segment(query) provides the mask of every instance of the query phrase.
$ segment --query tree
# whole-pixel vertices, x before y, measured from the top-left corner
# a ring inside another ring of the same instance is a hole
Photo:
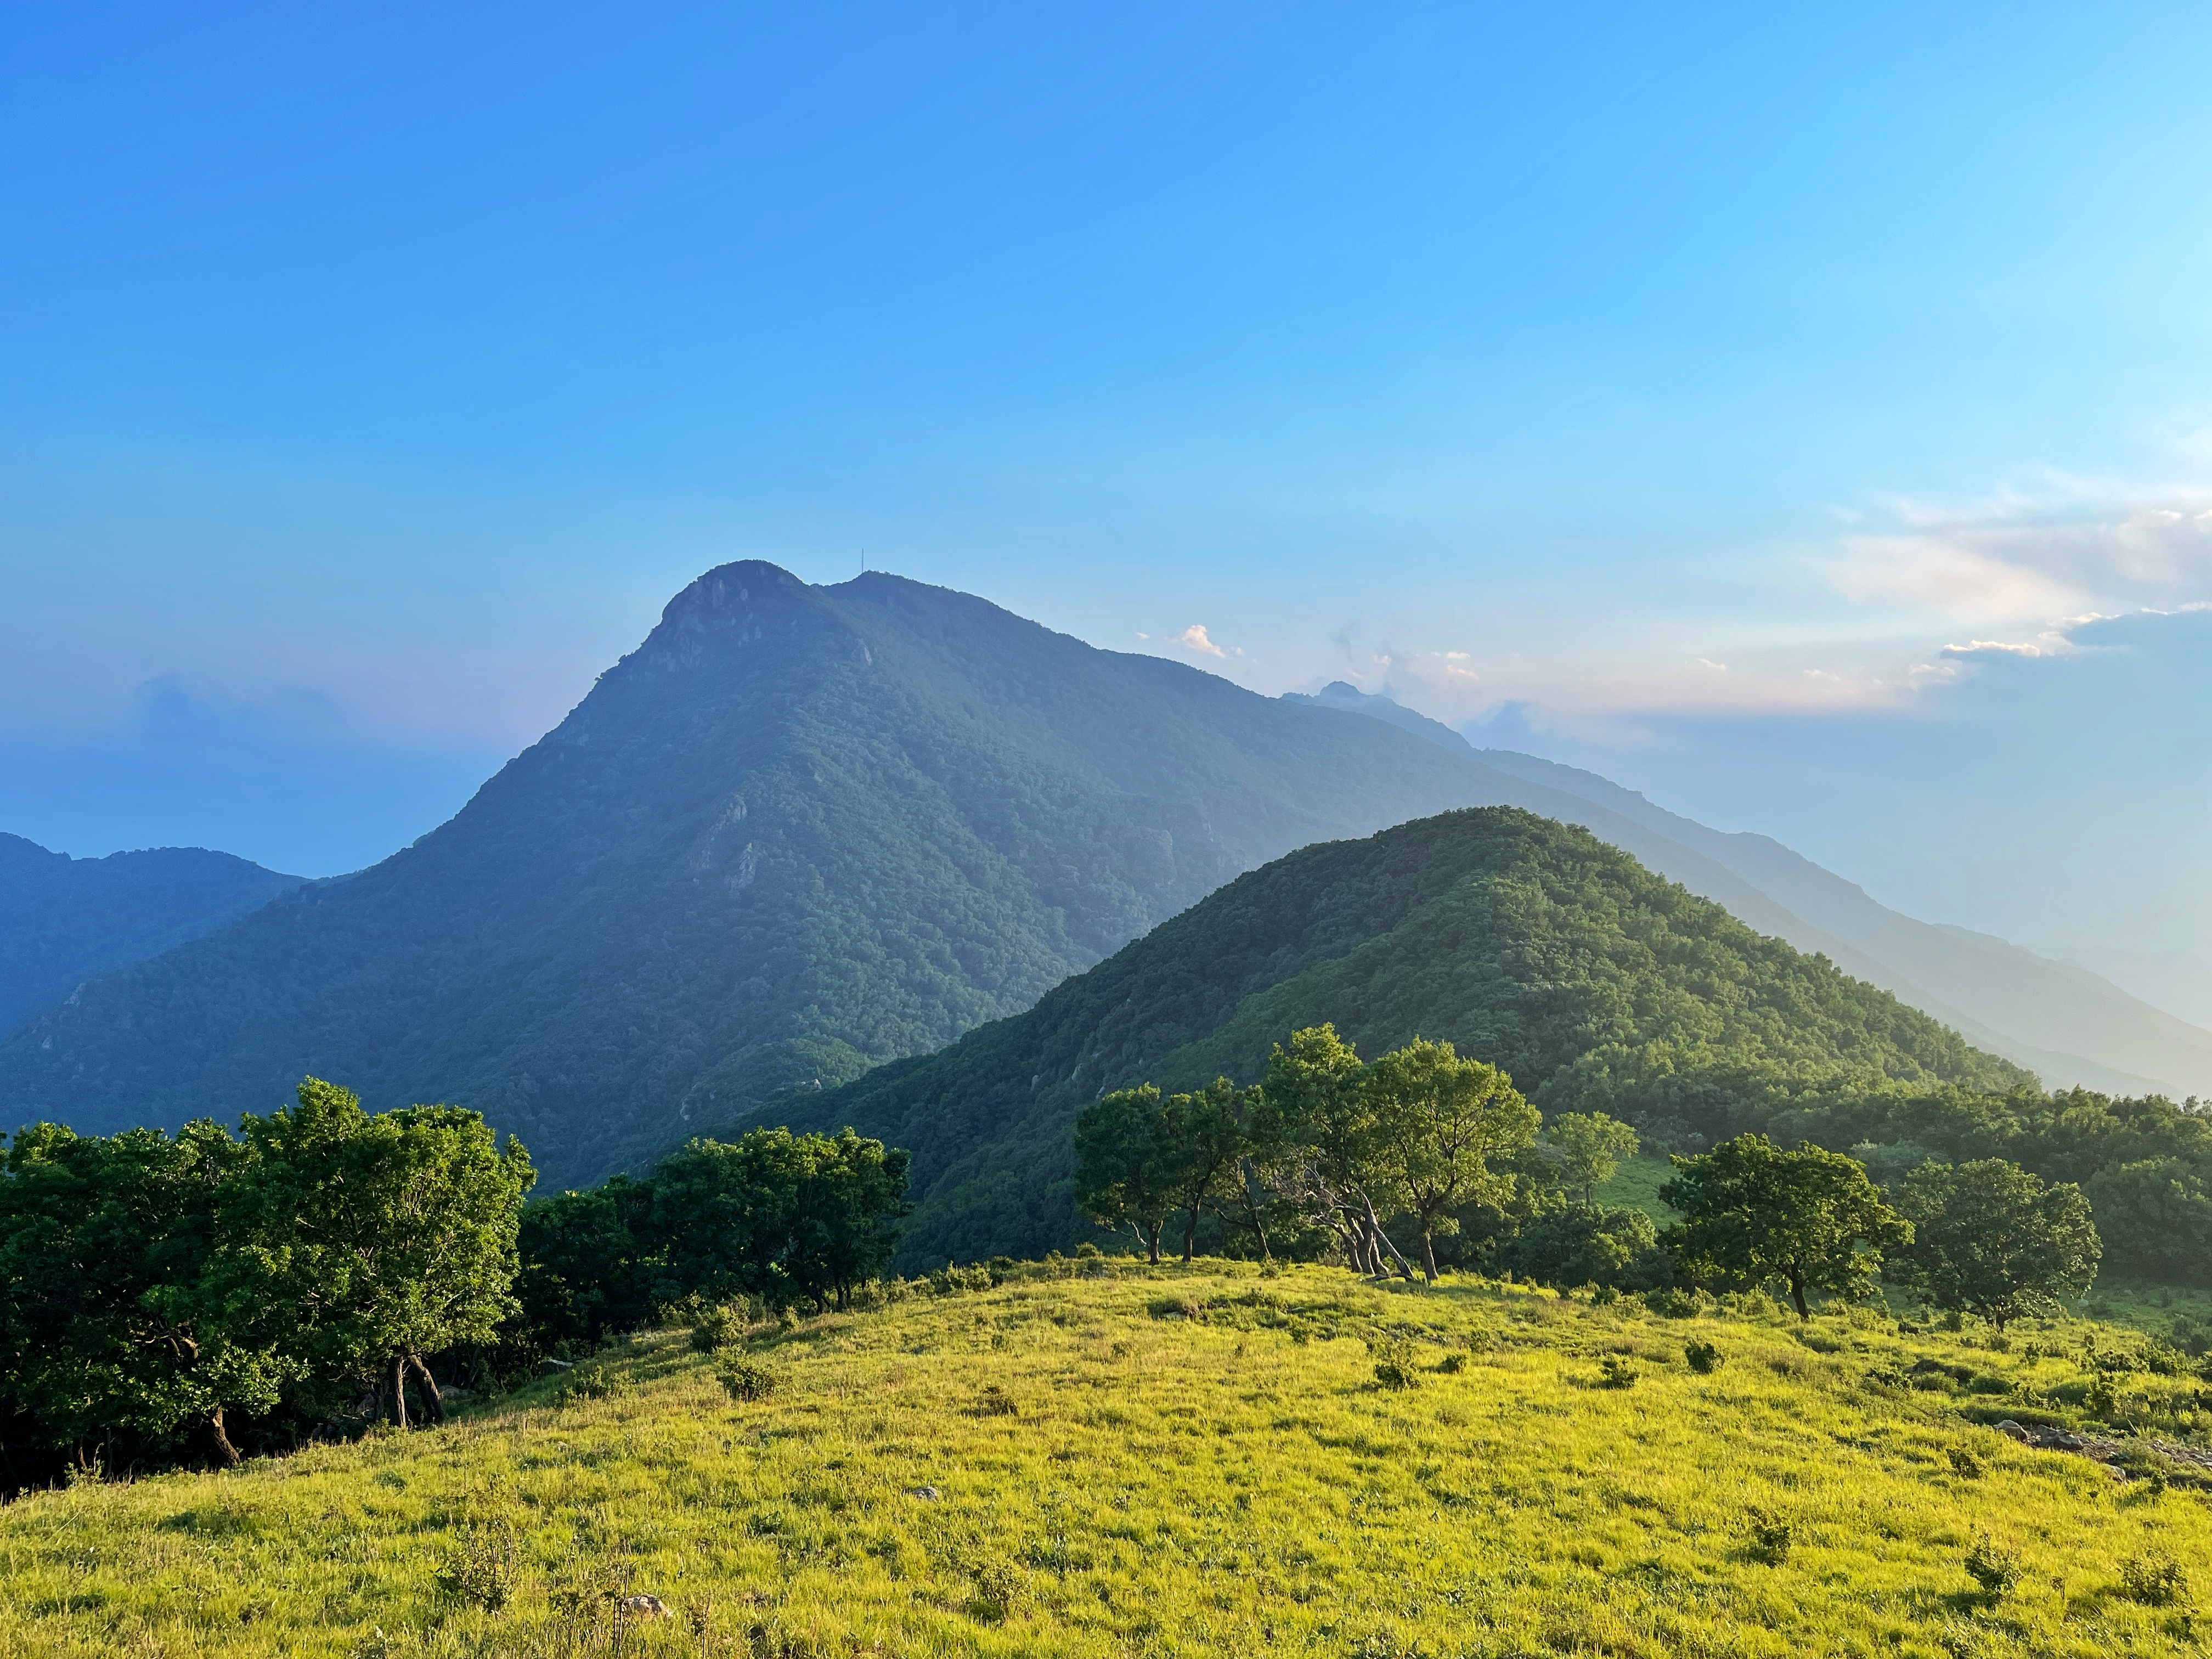
[[[750,1294],[779,1307],[795,1304],[808,1293],[793,1271],[801,1188],[816,1160],[811,1148],[786,1127],[752,1130],[732,1143],[696,1138],[660,1162],[653,1173],[647,1238],[653,1256],[653,1300],[663,1303],[696,1293],[716,1300]]]
[[[223,1204],[227,1242],[212,1271],[210,1289],[227,1306],[259,1305],[283,1324],[283,1351],[327,1378],[381,1372],[391,1378],[392,1420],[407,1426],[406,1386],[410,1374],[421,1383],[433,1416],[443,1409],[426,1357],[459,1343],[492,1341],[502,1318],[514,1310],[520,1209],[534,1175],[522,1146],[510,1137],[503,1149],[478,1113],[445,1105],[420,1105],[370,1115],[350,1091],[311,1077],[298,1086],[297,1106],[240,1120],[250,1156]]]
[[[1807,1144],[1790,1152],[1753,1132],[1728,1140],[1701,1157],[1674,1157],[1678,1174],[1662,1188],[1660,1197],[1684,1218],[1665,1235],[1667,1247],[1690,1277],[1753,1285],[1776,1277],[1784,1280],[1800,1319],[1810,1317],[1806,1292],[1812,1288],[1854,1297],[1866,1293],[1881,1266],[1881,1251],[1910,1243],[1912,1228],[1888,1208],[1854,1159]]]
[[[1075,1190],[1079,1206],[1103,1225],[1131,1224],[1146,1247],[1151,1263],[1159,1263],[1159,1237],[1175,1200],[1175,1160],[1164,1139],[1161,1096],[1155,1085],[1148,1085],[1108,1093],[1083,1109],[1075,1124],[1075,1141],[1079,1164]]]
[[[1158,1133],[1167,1165],[1166,1181],[1170,1209],[1182,1212],[1184,1224],[1182,1260],[1193,1260],[1197,1223],[1205,1210],[1237,1199],[1241,1184],[1242,1164],[1248,1149],[1240,1091],[1224,1076],[1200,1091],[1170,1096],[1161,1105]]]
[[[1560,1115],[1552,1120],[1547,1136],[1559,1154],[1561,1170],[1570,1182],[1583,1187],[1584,1206],[1594,1205],[1595,1188],[1613,1179],[1620,1160],[1634,1157],[1641,1143],[1634,1128],[1603,1111]]]
[[[838,1309],[848,1308],[854,1286],[878,1276],[892,1258],[897,1237],[888,1224],[905,1214],[909,1153],[860,1136],[848,1126],[836,1137],[811,1133],[800,1139],[805,1158],[796,1196],[789,1268],[794,1285],[823,1310],[833,1295]]]
[[[2009,1161],[1990,1158],[1959,1165],[1924,1163],[1905,1177],[1897,1208],[1913,1227],[1912,1242],[1903,1259],[1906,1279],[1934,1307],[1980,1314],[2002,1329],[2014,1317],[2055,1309],[2063,1299],[2081,1297],[2094,1281],[2101,1249],[2087,1200],[2073,1183],[2050,1184]]]
[[[1386,1253],[1407,1280],[1413,1273],[1382,1227],[1375,1190],[1381,1184],[1379,1133],[1370,1101],[1364,1090],[1364,1067],[1352,1045],[1340,1040],[1332,1024],[1294,1030],[1288,1044],[1273,1046],[1250,1129],[1263,1176],[1285,1200],[1337,1234],[1353,1269],[1373,1276],[1386,1273]]]
[[[224,1186],[245,1161],[247,1150],[212,1121],[194,1121],[171,1136],[140,1128],[106,1137],[82,1137],[57,1125],[38,1124],[15,1135],[0,1184],[0,1394],[34,1422],[51,1445],[86,1449],[119,1432],[159,1444],[190,1423],[204,1424],[225,1462],[240,1460],[227,1426],[228,1412],[269,1410],[295,1369],[272,1350],[258,1307],[229,1304],[210,1282]]]
[[[1540,1117],[1503,1072],[1482,1061],[1460,1058],[1450,1043],[1417,1040],[1368,1064],[1359,1091],[1371,1122],[1372,1163],[1376,1174],[1413,1218],[1421,1240],[1425,1277],[1432,1284],[1438,1275],[1433,1240],[1437,1231],[1456,1227],[1450,1210],[1462,1203],[1494,1200],[1512,1180],[1491,1170],[1490,1159],[1512,1156],[1532,1141]]]

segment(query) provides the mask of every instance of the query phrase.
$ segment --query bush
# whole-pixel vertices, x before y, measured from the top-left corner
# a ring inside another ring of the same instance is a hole
[[[519,1577],[519,1547],[514,1528],[509,1522],[501,1522],[467,1528],[450,1547],[436,1573],[436,1583],[445,1594],[466,1606],[495,1614],[512,1599]]]
[[[1788,1520],[1769,1516],[1755,1510],[1751,1511],[1747,1551],[1753,1559],[1771,1565],[1778,1565],[1786,1560],[1794,1545],[1794,1528]]]
[[[1458,1374],[1464,1370],[1466,1364],[1466,1355],[1458,1352],[1445,1354],[1435,1368],[1439,1373],[1451,1375]]]
[[[1672,1273],[1668,1259],[1658,1248],[1654,1222],[1644,1211],[1575,1206],[1540,1215],[1503,1245],[1498,1259],[1505,1269],[1523,1279],[1558,1286],[1595,1286],[1639,1291],[1664,1284]]]
[[[1699,1293],[1671,1286],[1663,1286],[1646,1292],[1644,1297],[1644,1304],[1650,1312],[1663,1317],[1681,1319],[1696,1316],[1711,1304],[1711,1300]]]
[[[2175,1559],[2161,1552],[2154,1552],[2128,1558],[2121,1565],[2122,1591],[2128,1598],[2146,1605],[2164,1606],[2184,1601],[2189,1595],[2185,1571]]]
[[[1601,1386],[1608,1389],[1626,1389],[1632,1387],[1638,1380],[1638,1374],[1625,1358],[1615,1355],[1608,1355],[1601,1359]]]
[[[1410,1389],[1418,1386],[1419,1374],[1412,1341],[1401,1336],[1369,1337],[1368,1345],[1375,1358],[1375,1377],[1382,1387],[1396,1389]]]
[[[985,1417],[1002,1416],[1012,1417],[1019,1415],[1018,1403],[1001,1385],[992,1383],[985,1386],[980,1394],[975,1409],[975,1415]]]
[[[577,1366],[563,1377],[559,1387],[559,1401],[564,1404],[579,1400],[600,1400],[623,1396],[634,1392],[634,1386],[627,1377],[605,1364],[592,1364]]]
[[[1723,1358],[1716,1346],[1710,1342],[1692,1340],[1685,1346],[1685,1358],[1690,1370],[1698,1375],[1710,1375],[1718,1369]]]
[[[700,1314],[690,1334],[690,1345],[696,1352],[708,1354],[742,1343],[748,1324],[744,1310],[728,1304],[709,1306]]]
[[[1954,1446],[1946,1448],[1945,1455],[1953,1472],[1962,1479],[1973,1480],[1980,1478],[1984,1473],[1984,1467],[1979,1458],[1972,1452],[1966,1448]]]
[[[1984,1533],[1968,1552],[1964,1563],[1967,1574],[1975,1580],[1984,1595],[1993,1604],[2016,1588],[2022,1573],[2016,1553],[1997,1547]]]
[[[781,1378],[775,1370],[756,1359],[740,1356],[730,1358],[719,1367],[716,1374],[732,1399],[741,1403],[757,1402],[769,1398],[781,1389]]]

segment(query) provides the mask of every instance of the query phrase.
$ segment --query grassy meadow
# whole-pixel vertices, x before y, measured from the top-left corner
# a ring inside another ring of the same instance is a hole
[[[2086,1352],[2140,1339],[2108,1326],[1917,1333],[1867,1310],[1796,1322],[1754,1304],[1682,1319],[1481,1280],[1387,1289],[1331,1269],[1109,1263],[1016,1268],[1003,1285],[762,1331],[744,1354],[776,1378],[769,1398],[741,1402],[681,1330],[636,1339],[574,1376],[471,1407],[446,1426],[199,1474],[38,1492],[0,1510],[0,1656],[715,1654],[1538,1656],[2098,1656],[2202,1651],[2190,1577],[2211,1595],[2212,1493],[2017,1444],[1966,1415],[2063,1409],[2084,1386]],[[2198,1378],[2137,1371],[2120,1376],[2126,1408],[2195,1437],[2212,1426]],[[658,1595],[672,1616],[615,1626],[615,1596]],[[1692,1343],[1715,1351],[1708,1373],[1686,1362]]]

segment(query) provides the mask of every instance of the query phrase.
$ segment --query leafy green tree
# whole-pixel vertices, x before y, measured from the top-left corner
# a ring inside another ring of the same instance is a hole
[[[211,1291],[227,1306],[261,1305],[283,1327],[283,1352],[325,1378],[383,1373],[391,1378],[392,1420],[407,1425],[405,1390],[410,1374],[420,1382],[434,1416],[442,1410],[426,1357],[462,1342],[489,1343],[514,1304],[520,1208],[534,1175],[523,1146],[510,1137],[503,1149],[478,1113],[443,1105],[421,1105],[370,1115],[350,1091],[311,1077],[299,1085],[296,1106],[240,1120],[250,1157],[223,1200],[226,1245],[210,1270]]]
[[[1418,1039],[1367,1064],[1359,1092],[1371,1123],[1371,1168],[1413,1219],[1421,1242],[1425,1277],[1433,1284],[1437,1275],[1434,1237],[1457,1225],[1452,1211],[1461,1204],[1492,1200],[1510,1186],[1511,1178],[1492,1170],[1492,1160],[1511,1157],[1532,1142],[1540,1117],[1503,1072],[1482,1061],[1459,1057],[1452,1044]]]
[[[1273,1046],[1252,1120],[1253,1145],[1267,1182],[1287,1203],[1335,1233],[1354,1269],[1374,1276],[1386,1273],[1386,1255],[1408,1280],[1413,1273],[1384,1230],[1377,1195],[1384,1182],[1382,1143],[1373,1107],[1364,1088],[1365,1067],[1352,1045],[1340,1039],[1332,1024],[1294,1030],[1288,1043]]]
[[[1197,1225],[1205,1211],[1236,1202],[1241,1198],[1243,1161],[1249,1149],[1241,1091],[1224,1076],[1200,1091],[1170,1096],[1161,1104],[1158,1133],[1166,1158],[1170,1207],[1183,1216],[1183,1261],[1193,1260]]]
[[[890,1224],[907,1212],[906,1194],[910,1156],[905,1150],[888,1149],[881,1140],[862,1138],[848,1127],[835,1137],[812,1133],[800,1138],[807,1158],[799,1178],[793,1215],[793,1241],[787,1267],[794,1285],[822,1310],[832,1297],[838,1309],[848,1308],[854,1286],[879,1276],[895,1252],[897,1238]]]
[[[1160,1091],[1147,1083],[1136,1088],[1111,1091],[1084,1109],[1075,1121],[1075,1142],[1079,1164],[1076,1182],[1077,1203],[1084,1212],[1105,1225],[1131,1224],[1147,1248],[1150,1262],[1158,1263],[1160,1235],[1176,1200],[1176,1160],[1165,1136]]]
[[[121,1433],[157,1445],[191,1423],[204,1424],[225,1462],[238,1462],[226,1414],[269,1410],[296,1368],[276,1352],[261,1308],[229,1302],[210,1284],[225,1184],[246,1160],[246,1149],[210,1121],[186,1124],[173,1139],[155,1129],[134,1129],[110,1137],[85,1137],[46,1123],[15,1135],[0,1182],[0,1390],[52,1446],[86,1449]]]
[[[1666,1236],[1667,1248],[1691,1278],[1751,1285],[1782,1279],[1801,1319],[1809,1317],[1808,1289],[1857,1297],[1869,1291],[1885,1250],[1911,1243],[1912,1227],[1888,1209],[1859,1164],[1846,1156],[1808,1145],[1786,1151],[1760,1133],[1746,1133],[1703,1155],[1673,1158],[1677,1173],[1659,1194],[1684,1218]]]
[[[1641,1144],[1634,1128],[1601,1111],[1559,1115],[1551,1121],[1547,1137],[1559,1156],[1561,1170],[1570,1182],[1582,1187],[1584,1206],[1593,1205],[1595,1188],[1613,1179],[1621,1160],[1634,1157]]]
[[[697,1138],[657,1165],[652,1178],[647,1242],[653,1255],[653,1298],[659,1303],[696,1293],[716,1301],[752,1293],[779,1307],[793,1304],[808,1294],[792,1259],[798,1235],[801,1187],[811,1174],[816,1158],[805,1140],[782,1127],[752,1130],[732,1143]]]
[[[1903,1183],[1896,1207],[1913,1227],[1912,1242],[1901,1258],[1905,1280],[1936,1308],[1977,1313],[2002,1328],[2016,1316],[2050,1310],[2086,1292],[2094,1279],[2101,1248],[2087,1199],[2072,1183],[2049,1184],[2008,1160],[1986,1159],[1958,1165],[1927,1162],[1912,1170]]]

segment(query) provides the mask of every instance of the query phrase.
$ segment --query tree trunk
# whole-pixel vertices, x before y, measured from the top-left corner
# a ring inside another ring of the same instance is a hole
[[[1163,1227],[1162,1224],[1155,1223],[1146,1230],[1146,1241],[1148,1249],[1150,1265],[1158,1266],[1160,1262],[1160,1252],[1159,1243]]]
[[[441,1393],[426,1364],[419,1354],[410,1352],[408,1357],[410,1364],[422,1382],[433,1419],[441,1423],[445,1419]]]
[[[1411,1282],[1414,1276],[1412,1267],[1383,1229],[1370,1200],[1364,1200],[1367,1222],[1378,1245],[1377,1260],[1379,1272],[1382,1271],[1381,1252],[1386,1249],[1395,1264],[1396,1270],[1406,1281]]]
[[[1788,1277],[1792,1299],[1796,1313],[1802,1321],[1809,1319],[1809,1311],[1805,1296],[1802,1270],[1794,1265],[1789,1269]]]
[[[1433,1247],[1432,1235],[1428,1226],[1424,1225],[1421,1233],[1424,1267],[1426,1282],[1432,1285],[1437,1282],[1438,1273]]]
[[[210,1422],[217,1445],[228,1467],[234,1467],[241,1462],[240,1455],[228,1437],[226,1431],[224,1408],[218,1403],[210,1413]]]
[[[409,1426],[405,1401],[405,1375],[406,1358],[404,1354],[395,1358],[392,1378],[393,1396],[392,1409],[395,1425],[404,1431]]]
[[[1187,1266],[1192,1262],[1194,1254],[1194,1233],[1199,1213],[1199,1206],[1194,1203],[1187,1212],[1184,1231],[1182,1260]]]

